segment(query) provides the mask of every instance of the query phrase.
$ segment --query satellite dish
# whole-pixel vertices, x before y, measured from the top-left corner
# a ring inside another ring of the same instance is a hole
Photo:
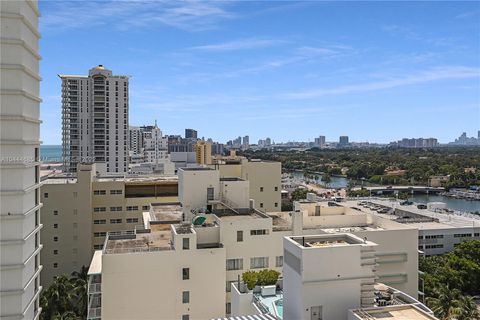
[[[194,226],[195,225],[197,226],[200,225],[204,225],[202,224],[206,221],[206,217],[202,216],[198,216],[194,217],[194,218],[192,222]]]

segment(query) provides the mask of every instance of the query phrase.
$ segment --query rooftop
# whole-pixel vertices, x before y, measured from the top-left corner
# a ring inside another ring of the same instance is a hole
[[[261,212],[255,209],[248,209],[246,212],[242,211],[239,213],[232,212],[231,210],[224,210],[223,212],[219,211],[213,213],[222,221],[234,221],[250,219],[259,219],[268,218],[270,217],[266,214]]]
[[[109,235],[104,249],[104,254],[119,254],[123,253],[146,252],[168,250],[172,250],[171,241],[171,231],[162,231],[139,233],[137,230],[137,233],[125,233],[118,235]]]
[[[420,309],[415,306],[411,305],[403,305],[399,306],[391,306],[380,308],[376,308],[362,309],[354,310],[353,312],[357,319],[371,320],[378,319],[401,320],[432,320],[437,318]]]
[[[359,245],[363,245],[365,244],[372,245],[373,243],[364,240],[358,237],[351,234],[344,233],[342,234],[327,234],[321,235],[301,236],[297,236],[287,237],[301,247],[306,248],[321,248],[338,246]]]
[[[183,212],[181,204],[177,202],[173,203],[160,203],[158,204],[152,203],[150,209],[150,224],[173,223],[179,223],[182,219],[182,214]]]
[[[214,171],[215,169],[208,167],[185,167],[183,168],[179,168],[179,170],[186,171]]]

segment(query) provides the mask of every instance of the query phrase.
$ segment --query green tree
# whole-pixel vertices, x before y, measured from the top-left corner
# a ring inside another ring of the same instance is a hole
[[[42,311],[41,318],[47,320],[48,320],[72,310],[72,306],[71,304],[73,297],[73,286],[70,280],[67,275],[60,275],[54,277],[52,284],[42,293],[41,300]]]
[[[308,190],[303,188],[297,188],[292,192],[291,197],[292,201],[297,201],[299,200],[306,199],[306,196],[308,192]]]
[[[73,292],[75,297],[74,301],[75,309],[76,314],[82,318],[82,319],[86,318],[88,305],[88,267],[82,266],[81,271],[73,271],[71,280],[73,283]]]
[[[448,286],[441,286],[435,290],[436,297],[428,297],[426,301],[428,306],[434,313],[438,317],[443,320],[448,320],[453,319],[454,314],[456,309],[456,304],[455,300],[459,297],[460,293],[457,289],[451,290]]]

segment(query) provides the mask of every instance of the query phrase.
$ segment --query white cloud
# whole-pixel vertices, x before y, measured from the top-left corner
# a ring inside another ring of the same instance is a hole
[[[454,67],[447,66],[436,68],[413,74],[397,77],[391,77],[381,81],[366,83],[347,85],[330,88],[319,88],[289,93],[282,95],[285,99],[309,99],[329,95],[337,95],[354,93],[375,91],[430,82],[444,80],[448,80],[472,78],[480,78],[480,68],[460,67]]]
[[[47,3],[46,7],[42,11],[43,15],[40,23],[42,31],[59,31],[70,29],[90,28],[95,26],[110,25],[122,30],[134,27],[146,27],[158,23],[190,31],[198,31],[213,28],[220,20],[232,18],[233,14],[227,11],[228,2],[214,1],[176,1],[158,0],[156,1],[53,1]]]
[[[223,43],[204,45],[190,48],[194,50],[211,51],[227,51],[240,50],[260,48],[265,47],[269,47],[279,45],[286,43],[286,41],[274,39],[249,38],[248,38],[246,39],[242,39],[224,42]]]

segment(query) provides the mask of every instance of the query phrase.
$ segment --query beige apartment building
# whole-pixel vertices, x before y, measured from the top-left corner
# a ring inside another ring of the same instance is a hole
[[[217,162],[213,167],[217,168],[220,172],[220,177],[238,177],[243,179],[249,181],[250,199],[254,200],[256,209],[267,212],[281,210],[281,162],[267,161],[254,159],[248,160],[245,158],[237,157],[234,159],[225,159]]]
[[[344,206],[306,201],[296,204],[296,212],[275,212],[265,213],[256,209],[248,198],[248,183],[240,178],[222,178],[217,170],[203,167],[183,168],[179,170],[179,197],[186,220],[194,222],[182,225],[195,235],[197,242],[225,249],[225,261],[219,262],[213,258],[209,261],[198,261],[201,256],[195,257],[195,264],[201,265],[205,269],[217,269],[216,278],[224,279],[225,309],[217,317],[231,313],[230,295],[231,285],[247,270],[273,269],[282,272],[284,259],[283,238],[289,236],[317,235],[322,234],[350,233],[366,241],[376,242],[376,274],[381,282],[400,290],[414,297],[418,297],[418,231],[396,222]],[[152,215],[149,219],[144,219],[144,230],[139,229],[133,234],[126,235],[122,238],[115,234],[108,235],[107,246],[96,258],[101,260],[102,270],[91,274],[91,281],[97,281],[95,286],[102,294],[102,301],[115,301],[115,297],[120,294],[125,301],[135,301],[143,311],[134,316],[138,319],[147,319],[152,306],[135,295],[150,283],[143,281],[129,282],[129,290],[110,290],[103,281],[104,275],[115,274],[121,269],[122,279],[136,278],[138,274],[148,273],[158,281],[172,282],[172,286],[182,288],[183,281],[174,277],[166,277],[148,264],[134,262],[142,260],[144,255],[155,255],[159,264],[170,265],[170,261],[163,253],[163,249],[151,250],[151,245],[155,246],[155,241],[150,242],[149,237],[161,237],[152,226]],[[103,263],[109,258],[110,241],[117,248],[116,241],[124,239],[136,240],[131,242],[123,241],[120,246],[124,266]],[[96,309],[91,319],[96,319],[100,313],[110,315],[107,319],[112,319],[114,305],[98,305],[98,299],[92,308]],[[169,286],[157,286],[158,295],[167,295],[163,290],[170,291]],[[200,297],[202,305],[211,303],[208,295]],[[169,319],[167,313],[158,313],[158,319]],[[201,287],[201,283],[192,278],[191,285]],[[184,319],[202,319],[193,313]],[[176,226],[172,226],[170,239],[174,239]],[[173,243],[169,240],[166,245],[171,250]],[[169,309],[170,304],[165,303],[165,309]],[[135,265],[135,268],[128,268],[129,265]],[[108,294],[114,297],[104,297]],[[150,234],[145,241],[146,234]],[[123,254],[128,252],[137,254]]]
[[[196,160],[196,162],[201,165],[208,165],[212,164],[212,144],[209,142],[202,140],[198,140],[195,146]]]
[[[95,164],[79,164],[76,175],[60,174],[49,176],[42,182],[41,199],[45,206],[43,221],[44,227],[41,232],[43,247],[41,257],[46,262],[42,274],[42,284],[49,284],[55,275],[72,272],[79,269],[84,265],[89,266],[94,250],[102,249],[107,232],[117,232],[131,230],[142,224],[142,212],[149,211],[151,204],[178,202],[178,183],[176,177],[160,176],[141,177],[107,176],[97,176]]]

